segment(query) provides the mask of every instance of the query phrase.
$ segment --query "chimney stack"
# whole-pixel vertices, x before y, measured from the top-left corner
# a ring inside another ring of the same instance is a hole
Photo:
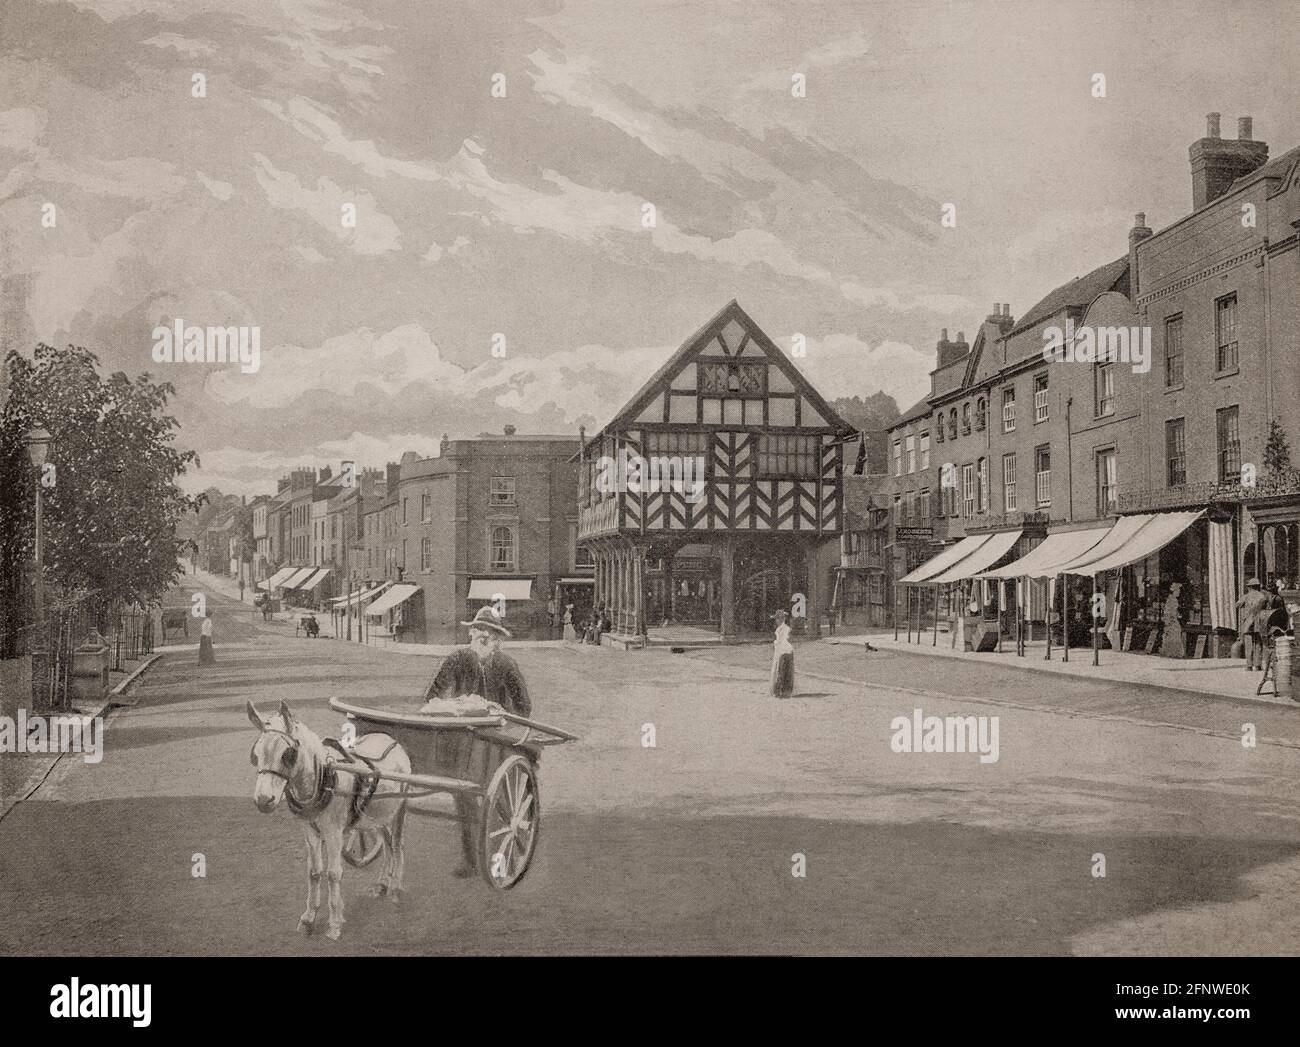
[[[986,322],[995,326],[1003,337],[1013,326],[1009,311],[1009,304],[995,302],[991,315],[986,318]]]
[[[509,436],[514,436],[516,432],[516,427],[512,424],[508,424],[504,426],[504,435]]]
[[[1238,118],[1238,137],[1234,140],[1225,140],[1220,137],[1218,112],[1207,115],[1207,136],[1193,143],[1189,150],[1192,177],[1193,209],[1199,209],[1224,195],[1235,181],[1262,166],[1268,160],[1268,148],[1266,143],[1251,139],[1253,122],[1250,116]]]
[[[1129,286],[1131,299],[1135,301],[1139,292],[1138,244],[1153,235],[1153,231],[1145,224],[1145,213],[1140,212],[1135,214],[1133,226],[1128,234],[1129,256]]]
[[[958,332],[957,341],[949,341],[948,336],[948,329],[944,327],[941,331],[941,336],[937,344],[937,368],[943,368],[962,358],[969,351],[969,347],[965,342],[963,333]]]

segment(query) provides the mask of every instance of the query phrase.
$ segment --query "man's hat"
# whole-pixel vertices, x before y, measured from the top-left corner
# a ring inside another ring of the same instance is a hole
[[[1261,588],[1261,584],[1258,578],[1253,577],[1248,580],[1246,584],[1248,588]]]
[[[472,628],[477,628],[495,632],[505,637],[509,638],[513,635],[500,623],[500,619],[494,608],[490,606],[482,606],[471,621],[463,621],[459,624]]]

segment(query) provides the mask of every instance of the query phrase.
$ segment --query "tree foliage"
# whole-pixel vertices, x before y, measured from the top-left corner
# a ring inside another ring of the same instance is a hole
[[[179,488],[176,480],[198,459],[195,452],[173,446],[178,423],[165,409],[175,390],[169,383],[155,383],[147,373],[132,379],[120,371],[101,378],[97,356],[82,347],[57,349],[41,343],[30,360],[13,351],[6,358],[10,393],[0,416],[0,579],[5,593],[14,593],[24,565],[33,555],[35,486],[39,479],[28,458],[25,442],[27,432],[42,426],[54,437],[49,460],[55,467],[53,486],[44,488],[44,560],[46,581],[63,589],[89,591],[99,618],[111,603],[143,601],[159,597],[179,575],[177,524],[199,504]]]

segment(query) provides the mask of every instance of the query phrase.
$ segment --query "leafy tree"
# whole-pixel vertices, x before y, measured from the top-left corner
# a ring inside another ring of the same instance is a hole
[[[1285,431],[1276,419],[1271,420],[1264,452],[1264,466],[1267,473],[1274,476],[1283,476],[1292,473],[1289,443]]]
[[[45,578],[56,588],[88,592],[92,617],[102,629],[107,608],[115,602],[146,601],[160,596],[180,575],[178,523],[201,505],[198,499],[182,492],[176,481],[190,465],[198,465],[197,453],[172,445],[179,422],[165,411],[174,389],[169,383],[154,383],[147,373],[132,379],[120,371],[101,378],[97,356],[82,347],[57,349],[41,343],[30,360],[12,351],[6,360],[10,394],[0,418],[0,594],[17,596],[22,568],[33,555],[35,485],[38,479],[26,454],[25,436],[39,426],[51,432],[55,483],[44,491]],[[0,630],[11,636],[13,623],[0,623]],[[17,600],[5,598],[0,603],[12,609]]]

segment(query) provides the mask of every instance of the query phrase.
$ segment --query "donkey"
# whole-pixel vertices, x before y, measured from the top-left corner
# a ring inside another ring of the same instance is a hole
[[[303,822],[308,864],[307,908],[298,921],[298,932],[311,935],[320,906],[320,883],[322,872],[328,876],[328,939],[338,941],[344,920],[341,888],[344,840],[350,830],[373,830],[381,836],[386,862],[384,873],[370,894],[396,901],[401,893],[404,864],[402,839],[406,802],[406,788],[374,795],[379,776],[347,770],[337,765],[344,754],[378,772],[411,773],[411,763],[405,750],[391,737],[378,733],[361,736],[348,750],[322,741],[281,702],[278,715],[264,718],[249,700],[247,710],[250,721],[261,732],[251,751],[251,763],[258,769],[253,800],[261,813],[273,813],[282,799]]]

